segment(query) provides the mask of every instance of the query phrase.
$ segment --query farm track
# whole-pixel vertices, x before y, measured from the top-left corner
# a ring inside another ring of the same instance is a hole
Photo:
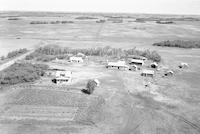
[[[187,119],[178,113],[174,112],[171,111],[166,108],[165,106],[151,100],[147,101],[149,102],[144,102],[149,104],[145,105],[147,106],[151,109],[155,109],[155,111],[159,110],[157,111],[162,112],[171,116],[174,118],[175,118],[183,122],[189,126],[190,127],[194,129],[197,133],[198,134],[200,134],[200,126],[192,122],[191,120]],[[133,97],[135,96],[131,93],[128,93]],[[154,103],[156,104],[153,104]]]
[[[1,65],[0,66],[0,71],[1,71],[7,68],[13,64],[17,61],[23,59],[28,55],[33,52],[35,51],[33,50],[30,51],[15,58]]]
[[[198,125],[194,123],[182,116],[175,113],[171,112],[170,111],[165,109],[166,108],[162,108],[162,109],[164,112],[169,114],[178,119],[182,121],[194,129],[200,134],[200,126],[198,126]]]

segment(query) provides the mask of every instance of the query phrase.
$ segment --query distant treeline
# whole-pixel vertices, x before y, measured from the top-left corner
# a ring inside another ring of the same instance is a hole
[[[95,19],[99,19],[95,17],[82,16],[79,17],[77,17],[74,19],[82,20]]]
[[[2,60],[16,57],[27,52],[28,50],[26,48],[22,48],[24,49],[21,49],[9,52],[6,57],[2,56],[1,59]]]
[[[20,18],[8,18],[8,20],[20,20]]]
[[[167,40],[169,41],[164,41],[152,44],[154,45],[152,46],[159,46],[168,47],[172,47],[187,48],[200,48],[200,41],[189,41],[177,40],[171,41]]]
[[[50,45],[52,46],[47,46],[41,47],[36,50],[31,54],[26,57],[27,60],[35,59],[36,57],[36,60],[49,61],[50,61],[56,58],[65,58],[70,54],[77,55],[75,54],[81,53],[85,54],[87,56],[102,56],[119,57],[126,57],[130,55],[136,55],[145,57],[150,60],[157,62],[160,62],[161,60],[161,56],[155,51],[146,50],[142,51],[143,50],[137,50],[136,48],[130,49],[113,48],[108,46],[104,47],[92,48],[77,49],[67,48],[62,48],[58,46]]]
[[[158,17],[146,17],[142,18],[137,18],[136,21],[140,22],[141,21],[145,21],[143,22],[148,21],[173,21],[171,22],[176,21],[200,21],[200,19],[199,18],[187,17],[179,17],[175,18],[171,17],[167,18],[166,16],[166,18]]]
[[[38,79],[41,77],[39,76],[43,76],[45,72],[48,68],[48,66],[47,65],[39,64],[21,63],[16,63],[10,66],[10,67],[6,69],[1,72],[0,73],[0,85],[11,85],[20,83],[29,82],[33,82]]]
[[[31,21],[30,24],[61,24],[74,23],[73,21]]]
[[[161,24],[174,24],[174,22],[172,21],[156,21],[156,23]]]

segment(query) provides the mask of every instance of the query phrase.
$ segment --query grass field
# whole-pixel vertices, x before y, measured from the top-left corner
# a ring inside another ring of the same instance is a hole
[[[74,18],[81,16],[83,14],[61,14],[59,18],[56,14],[51,14],[47,13],[43,14],[31,14],[30,16],[22,13],[19,20],[9,20],[5,17],[0,17],[0,55],[4,55],[11,50],[21,48],[33,48],[44,45],[53,44],[77,48],[110,46],[120,48],[127,48],[136,47],[139,49],[147,49],[156,50],[163,57],[160,65],[166,68],[172,69],[175,73],[173,77],[164,78],[160,76],[161,71],[157,71],[155,79],[148,79],[140,76],[141,71],[132,72],[106,69],[100,62],[107,60],[99,57],[89,57],[89,61],[82,64],[60,64],[49,62],[48,65],[55,68],[64,68],[73,72],[72,84],[68,86],[57,86],[51,83],[51,79],[45,77],[37,81],[31,85],[19,85],[8,87],[0,92],[0,133],[5,134],[40,134],[42,133],[55,134],[73,133],[78,134],[159,134],[200,134],[200,93],[199,89],[200,85],[200,49],[169,48],[152,46],[153,43],[165,40],[198,40],[200,33],[200,23],[197,21],[176,21],[175,24],[157,24],[153,21],[148,21],[145,23],[134,22],[136,18],[148,16],[150,15],[134,15],[128,18],[123,18],[123,23],[113,23],[109,20],[104,23],[96,23],[96,20],[90,19],[79,20]],[[91,96],[81,93],[81,89],[85,88],[88,79],[93,79],[98,78],[101,83]],[[60,24],[30,25],[30,21],[48,21],[52,21],[61,20],[74,21],[74,24]],[[189,64],[189,68],[185,69],[179,69],[178,66],[181,62],[185,62]],[[86,15],[104,19],[103,15],[94,15],[88,14]],[[157,15],[157,17],[181,17],[179,16],[161,16]],[[145,87],[146,83],[150,83],[150,87]]]

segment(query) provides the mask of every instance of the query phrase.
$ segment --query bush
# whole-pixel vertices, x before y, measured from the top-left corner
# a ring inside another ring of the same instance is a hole
[[[11,85],[21,83],[28,82],[32,82],[40,78],[40,76],[43,76],[45,72],[45,71],[48,67],[47,65],[39,64],[22,63],[16,63],[6,69],[2,72],[0,72],[0,84],[5,85]]]
[[[87,90],[89,94],[92,94],[95,89],[97,86],[95,81],[93,80],[89,80],[86,86]]]

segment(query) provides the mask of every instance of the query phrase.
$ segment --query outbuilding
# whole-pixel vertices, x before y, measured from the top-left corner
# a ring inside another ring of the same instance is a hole
[[[165,72],[164,76],[173,76],[174,74],[175,73],[171,70],[169,70]]]
[[[150,67],[151,65],[151,68],[158,68],[158,64],[156,62],[152,62],[154,63],[151,63]]]
[[[55,78],[51,81],[59,85],[67,85],[72,82],[72,72],[70,71],[57,71],[56,74]]]
[[[188,63],[181,63],[179,66],[179,68],[188,68],[189,67]]]
[[[139,59],[130,59],[132,60],[128,63],[131,65],[134,65],[132,64],[137,65],[143,66],[144,65],[144,61]]]
[[[129,67],[129,70],[132,71],[137,71],[138,69],[137,65],[133,65]]]
[[[83,61],[82,57],[70,57],[70,62],[78,63],[82,63]]]
[[[143,70],[141,74],[141,76],[149,77],[153,77],[154,75],[154,71],[152,70]]]

